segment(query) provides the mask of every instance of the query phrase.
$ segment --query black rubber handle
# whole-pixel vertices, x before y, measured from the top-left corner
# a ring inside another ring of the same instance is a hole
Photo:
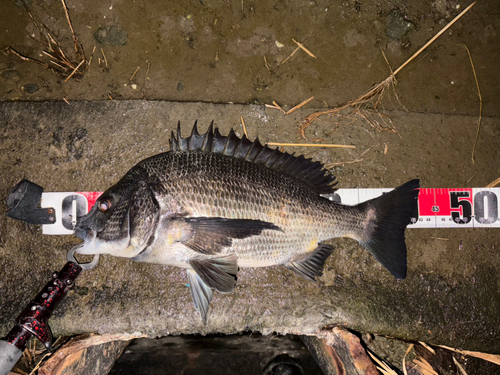
[[[10,209],[6,213],[6,215],[14,219],[21,220],[33,224],[51,224],[55,222],[55,210],[52,208],[39,208],[42,196],[43,189],[42,187],[27,180],[21,180],[14,188],[7,198],[7,204]]]

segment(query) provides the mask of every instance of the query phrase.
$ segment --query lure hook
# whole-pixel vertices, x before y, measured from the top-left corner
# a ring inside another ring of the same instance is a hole
[[[80,247],[81,248],[83,244],[79,244],[70,249],[67,254],[67,260],[74,263],[78,265],[83,269],[81,270],[89,270],[93,268],[97,265],[99,260],[100,254],[95,254],[93,260],[90,262],[86,263],[82,263],[77,260],[74,255],[77,251]]]

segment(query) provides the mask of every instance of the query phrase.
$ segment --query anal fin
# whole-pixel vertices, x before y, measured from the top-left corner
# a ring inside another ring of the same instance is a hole
[[[289,269],[294,271],[301,276],[310,281],[316,281],[316,277],[323,275],[323,268],[327,258],[333,253],[334,247],[323,243],[320,243],[316,249],[312,253],[309,257],[303,260],[289,263],[289,264],[284,265]]]

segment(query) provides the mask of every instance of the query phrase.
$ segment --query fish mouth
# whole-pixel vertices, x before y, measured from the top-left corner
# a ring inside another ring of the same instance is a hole
[[[106,238],[105,227],[101,226],[92,218],[85,223],[85,217],[76,227],[74,231],[74,235],[83,241],[74,252],[74,253],[86,255],[99,254],[108,254],[118,256],[124,256],[120,254],[131,244],[130,221],[130,216],[128,211],[119,231],[118,235],[112,238]]]
[[[73,253],[82,254],[95,254],[100,253],[97,245],[96,247],[96,242],[97,232],[96,232],[89,228],[78,228],[74,231],[75,236],[83,240],[83,242],[78,245],[73,249]]]
[[[84,240],[84,241],[88,239],[96,236],[95,232],[89,228],[84,228],[76,226],[78,227],[75,228],[74,235],[78,238]]]

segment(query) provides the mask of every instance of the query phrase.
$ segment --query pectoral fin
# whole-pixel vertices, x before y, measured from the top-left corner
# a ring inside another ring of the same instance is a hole
[[[220,292],[229,292],[233,290],[236,283],[236,276],[238,268],[236,263],[237,259],[235,255],[225,257],[212,259],[195,259],[188,262],[192,268],[187,270],[188,279],[194,304],[200,315],[204,323],[206,324],[209,305],[213,294],[211,288],[215,289]]]
[[[331,255],[334,249],[333,246],[325,244],[320,243],[316,249],[312,253],[309,257],[303,260],[290,263],[284,266],[294,271],[298,274],[308,280],[312,281],[316,281],[316,276],[323,276],[323,270],[326,259]]]
[[[219,252],[225,247],[229,247],[232,243],[232,239],[242,239],[254,235],[259,235],[264,230],[281,230],[279,227],[269,222],[259,220],[216,218],[199,217],[195,218],[182,218],[174,219],[182,222],[182,234],[179,241],[193,250],[203,254],[213,255]]]

